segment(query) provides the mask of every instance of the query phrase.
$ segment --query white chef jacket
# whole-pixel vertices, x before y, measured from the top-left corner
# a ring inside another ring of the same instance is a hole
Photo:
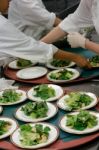
[[[47,63],[46,62],[53,58],[53,54],[57,52],[58,49],[54,46],[50,44],[42,43],[44,42],[34,40],[32,37],[27,36],[23,33],[21,32],[12,24],[5,18],[1,15],[0,16],[0,58],[5,57],[7,57],[12,56],[21,58],[33,61],[33,62],[35,61]]]
[[[81,0],[80,4],[76,11],[72,14],[71,14],[60,23],[59,27],[66,32],[72,32],[77,31],[77,33],[80,29],[81,28],[87,27],[94,26],[98,34],[99,34],[99,0]]]
[[[43,4],[42,0],[12,0],[10,4],[8,13],[8,17],[12,23],[16,25],[18,28],[19,29],[27,35],[33,37],[37,40],[38,40],[43,36],[45,31],[48,30],[49,30],[53,27],[56,17],[57,16],[53,13],[50,13],[50,12],[46,10],[45,6]]]

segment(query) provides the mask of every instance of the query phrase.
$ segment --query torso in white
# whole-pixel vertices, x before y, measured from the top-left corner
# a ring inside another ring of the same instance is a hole
[[[53,26],[56,17],[54,13],[49,13],[51,12],[47,11],[41,0],[12,0],[9,7],[8,16],[11,22],[17,26],[18,28],[19,29],[27,35],[33,37],[37,40],[39,40],[43,35],[45,31],[50,30]]]
[[[12,56],[19,57],[24,59],[28,59],[32,61],[35,60],[33,61],[45,62],[49,60],[50,59],[52,59],[53,55],[58,49],[54,46],[50,44],[42,43],[44,42],[36,41],[36,40],[32,38],[27,36],[21,32],[12,24],[5,18],[1,15],[0,16],[0,54],[1,58],[4,57]]]
[[[98,34],[99,34],[99,0],[81,0],[80,4],[76,11],[72,14],[71,14],[60,23],[59,27],[66,32],[78,31],[81,29],[79,28],[94,26]]]

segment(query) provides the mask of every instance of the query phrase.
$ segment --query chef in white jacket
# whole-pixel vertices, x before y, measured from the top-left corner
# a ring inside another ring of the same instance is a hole
[[[9,7],[8,16],[9,20],[19,29],[27,35],[32,37],[38,40],[48,31],[52,29],[52,27],[57,26],[60,22],[61,21],[60,19],[56,17],[55,13],[51,12],[48,11],[45,7],[42,1],[43,0],[12,0]]]
[[[99,35],[99,0],[81,0],[80,4],[76,11],[72,14],[71,14],[60,23],[60,25],[53,30],[46,36],[43,38],[42,39],[43,42],[50,43],[54,42],[63,37],[67,35],[67,39],[71,46],[72,47],[80,47],[84,48],[89,49],[97,53],[99,53],[99,44],[96,43],[85,38],[85,37],[78,33],[79,32],[81,28],[90,27],[94,26],[95,29],[98,35]]]
[[[4,57],[7,59],[11,56],[25,59],[38,62],[45,63],[49,61],[54,57],[59,59],[68,59],[76,62],[79,66],[84,67],[90,67],[90,66],[86,58],[82,57],[82,56],[67,52],[60,50],[51,44],[47,44],[40,41],[37,41],[35,40],[31,37],[27,36],[19,30],[11,23],[5,18],[1,15],[0,16],[0,58],[1,56],[0,61],[1,64]],[[8,8],[9,2],[8,0],[0,0],[0,12],[4,12]],[[2,63],[1,65],[3,65]]]
[[[42,42],[38,41],[35,40],[30,37],[29,37],[22,33],[16,28],[6,19],[1,15],[0,16],[0,53],[1,51],[0,56],[2,55],[4,58],[4,53],[13,56],[18,57],[29,60],[34,61],[44,62],[44,63],[50,60],[53,56],[58,50],[56,47],[50,44],[46,44]]]

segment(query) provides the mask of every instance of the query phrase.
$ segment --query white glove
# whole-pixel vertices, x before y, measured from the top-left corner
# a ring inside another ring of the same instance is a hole
[[[74,33],[69,33],[67,36],[67,40],[73,49],[74,48],[80,47],[85,48],[85,44],[86,38],[82,35],[76,32],[72,32]]]

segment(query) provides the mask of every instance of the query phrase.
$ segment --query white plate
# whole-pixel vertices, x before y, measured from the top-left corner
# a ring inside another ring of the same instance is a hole
[[[52,143],[56,141],[59,135],[59,133],[58,129],[54,126],[50,124],[44,123],[33,123],[35,124],[32,123],[29,125],[34,126],[36,124],[42,124],[44,128],[46,126],[47,126],[52,130],[50,130],[48,139],[46,143],[42,143],[37,145],[29,146],[23,146],[20,141],[20,137],[21,137],[19,132],[20,130],[20,128],[19,128],[12,134],[11,139],[12,143],[21,148],[36,149],[47,146]]]
[[[71,79],[67,80],[57,80],[50,78],[50,75],[53,73],[58,73],[61,69],[60,70],[56,70],[52,71],[51,72],[47,74],[47,79],[50,81],[58,83],[63,83],[71,81],[79,77],[80,75],[80,74],[76,69],[68,68],[65,70],[72,71],[74,73],[73,77]]]
[[[79,131],[71,128],[67,126],[66,127],[67,116],[66,115],[61,119],[60,123],[60,127],[63,131],[74,134],[80,134],[78,135],[85,134],[86,134],[94,132],[99,130],[99,113],[94,112],[90,111],[89,110],[90,114],[91,114],[97,117],[98,121],[98,123],[95,127],[91,128],[88,128],[82,131]],[[72,115],[76,115],[80,112],[72,112],[74,113],[69,113]]]
[[[48,110],[47,117],[34,119],[30,117],[25,115],[23,111],[21,111],[21,108],[25,106],[25,105],[20,107],[16,112],[15,115],[19,120],[26,122],[38,122],[50,119],[51,118],[56,115],[56,114],[58,110],[56,106],[52,104],[47,102],[48,108]]]
[[[72,67],[75,65],[75,62],[70,62],[70,64],[66,66],[62,67],[56,67],[51,64],[51,62],[48,62],[46,66],[51,69],[62,69]]]
[[[25,67],[21,67],[17,66],[17,60],[13,60],[15,61],[10,62],[8,65],[9,68],[17,70],[18,69],[29,68],[27,67],[34,66],[36,63],[37,65],[37,62],[33,62],[32,64]]]
[[[6,121],[10,123],[11,125],[10,129],[4,134],[0,136],[0,140],[1,139],[5,138],[12,134],[17,127],[18,126],[16,122],[12,119],[4,117],[0,117],[0,120]]]
[[[2,105],[1,107],[0,105],[0,115],[2,113],[3,109]]]
[[[23,69],[17,72],[16,76],[21,79],[33,79],[38,78],[43,76],[47,73],[47,69],[43,67],[31,67],[29,68]]]
[[[12,105],[20,103],[26,100],[27,99],[26,92],[22,90],[15,90],[17,93],[22,94],[22,95],[18,101],[11,103],[12,102],[8,103],[1,103],[0,101],[0,105]],[[1,91],[0,94],[1,97],[4,91]]]
[[[45,101],[54,101],[56,100],[59,98],[63,95],[63,89],[60,86],[57,85],[54,85],[54,84],[48,84],[49,87],[52,87],[55,90],[55,96],[54,97],[52,97],[45,100]],[[28,97],[30,100],[33,100],[33,101],[43,101],[43,99],[40,98],[40,97],[36,97],[34,96],[35,95],[35,92],[34,89],[35,87],[31,88],[28,92],[28,93],[27,93]],[[37,87],[37,86],[36,86]]]
[[[79,109],[86,110],[84,109],[89,109],[95,106],[98,102],[96,95],[92,93],[88,92],[81,92],[79,93],[85,94],[91,97],[93,100],[89,105],[81,108]],[[66,106],[66,99],[70,97],[69,96],[68,94],[64,96],[57,102],[58,107],[64,110],[69,111],[69,108],[67,104]],[[76,111],[74,110],[73,110],[71,111]]]

